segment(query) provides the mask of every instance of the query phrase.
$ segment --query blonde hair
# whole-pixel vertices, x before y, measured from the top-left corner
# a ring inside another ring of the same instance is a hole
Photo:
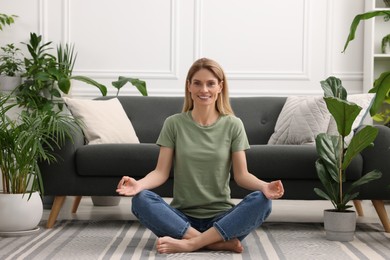
[[[185,98],[183,108],[183,113],[189,111],[193,109],[193,101],[190,93],[187,87],[190,82],[191,82],[193,77],[195,73],[202,69],[206,69],[212,73],[218,80],[218,83],[222,83],[222,89],[218,96],[216,104],[216,108],[219,113],[225,115],[235,115],[231,107],[230,102],[229,95],[228,86],[225,74],[222,68],[216,61],[206,58],[202,58],[197,60],[196,60],[190,68],[187,75],[186,79],[185,88]]]

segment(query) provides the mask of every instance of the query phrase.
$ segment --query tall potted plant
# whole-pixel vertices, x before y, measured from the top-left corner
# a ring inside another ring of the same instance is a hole
[[[77,129],[77,121],[72,117],[63,113],[46,110],[23,110],[11,111],[18,106],[11,100],[12,96],[8,94],[6,95],[0,95],[0,165],[2,180],[2,193],[0,193],[0,233],[18,233],[27,234],[35,229],[42,217],[42,202],[40,197],[43,193],[43,186],[40,171],[38,165],[40,161],[54,162],[56,159],[52,153],[55,147],[59,147],[63,144],[66,138],[71,138],[71,133]]]
[[[329,77],[325,81],[321,81],[321,85],[324,91],[324,97],[328,110],[335,120],[337,127],[338,135],[332,135],[325,133],[319,134],[316,138],[316,147],[319,157],[316,163],[316,168],[318,176],[323,186],[323,190],[318,188],[313,189],[317,195],[328,200],[333,204],[334,209],[324,210],[324,225],[326,232],[326,236],[329,240],[348,241],[353,240],[356,222],[356,212],[349,210],[349,202],[357,197],[359,193],[356,189],[360,186],[373,180],[380,178],[382,174],[376,170],[367,173],[347,187],[345,187],[346,178],[346,171],[355,156],[372,144],[378,134],[378,130],[374,126],[367,125],[360,129],[353,137],[346,148],[345,137],[351,133],[353,123],[361,110],[359,106],[354,103],[348,102],[347,97],[347,92],[343,86],[340,79],[333,77]]]

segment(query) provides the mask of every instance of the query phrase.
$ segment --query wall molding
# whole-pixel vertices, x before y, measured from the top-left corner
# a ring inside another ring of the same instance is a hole
[[[325,75],[326,77],[330,76],[334,76],[346,81],[363,81],[363,71],[352,72],[348,72],[336,71],[333,67],[333,61],[334,63],[333,55],[335,52],[333,43],[335,42],[334,35],[332,32],[334,25],[334,21],[333,10],[335,5],[334,0],[328,0],[326,10],[326,39],[327,39],[325,48],[326,52],[325,69]]]
[[[118,70],[104,69],[100,70],[84,68],[86,69],[79,69],[74,71],[75,74],[82,74],[89,77],[104,79],[111,78],[115,78],[119,75],[129,75],[146,79],[159,79],[163,80],[170,79],[179,79],[179,73],[178,63],[179,55],[179,24],[180,26],[178,9],[179,1],[177,0],[170,0],[170,39],[169,50],[170,54],[169,59],[169,70]],[[61,24],[62,34],[61,33],[63,43],[72,42],[72,32],[70,27],[71,21],[71,17],[70,13],[72,2],[71,0],[62,0]],[[43,16],[47,16],[47,11],[45,8]]]
[[[237,80],[305,80],[305,81],[310,79],[308,65],[310,59],[309,54],[309,29],[308,24],[310,20],[310,9],[309,0],[303,0],[303,21],[304,19],[302,34],[302,43],[303,41],[302,51],[303,55],[302,60],[302,67],[300,71],[277,71],[273,72],[265,71],[257,70],[259,71],[230,71],[226,70],[226,74],[230,79]],[[202,46],[203,38],[203,27],[202,20],[203,0],[194,0],[194,40],[193,47],[194,45],[193,54],[194,60],[198,59],[204,56],[203,53],[203,44]]]

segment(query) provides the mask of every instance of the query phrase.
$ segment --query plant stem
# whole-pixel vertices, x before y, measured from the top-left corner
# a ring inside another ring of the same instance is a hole
[[[339,148],[340,146],[339,153],[339,192],[340,190],[339,195],[340,199],[339,204],[341,205],[343,201],[343,171],[342,167],[344,155],[344,138],[341,134],[339,137]]]

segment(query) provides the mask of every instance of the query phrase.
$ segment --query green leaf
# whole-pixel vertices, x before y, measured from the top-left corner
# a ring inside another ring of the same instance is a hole
[[[332,197],[331,199],[325,192],[318,188],[314,188],[315,193],[319,196],[327,200],[328,200],[332,201]]]
[[[61,91],[66,94],[68,94],[70,90],[71,84],[71,82],[69,78],[60,78],[58,82],[58,86]]]
[[[331,76],[332,77],[328,77],[325,81],[322,81],[320,82],[321,86],[324,91],[324,96],[327,97],[336,97],[346,101],[347,97],[347,93],[346,89],[342,86],[342,84],[341,80],[335,77]]]
[[[320,176],[319,170],[323,176],[326,172],[335,182],[339,182],[339,173],[337,165],[339,165],[339,138],[336,136],[332,136],[325,133],[319,133],[316,138],[316,146],[317,152],[321,160],[316,163],[316,167],[321,167],[317,171]],[[325,170],[321,169],[324,166]],[[321,176],[318,177],[322,180]]]
[[[378,129],[372,126],[368,125],[366,125],[366,126],[355,134],[351,140],[347,150],[346,151],[342,167],[344,171],[347,167],[348,167],[352,160],[356,155],[362,151],[371,144],[373,143],[378,133]]]
[[[365,174],[360,178],[357,181],[353,182],[349,188],[345,193],[348,194],[352,192],[352,190],[362,185],[377,179],[381,178],[382,174],[381,172],[377,170],[374,170],[370,172]]]
[[[117,90],[117,94],[118,96],[119,92],[124,85],[129,82],[130,83],[137,88],[140,93],[144,96],[148,96],[146,85],[146,82],[138,79],[136,78],[132,78],[120,76],[119,77],[117,81],[113,81],[112,84],[118,91]]]
[[[324,99],[327,105],[327,108],[334,118],[336,122],[339,134],[345,137],[349,135],[351,131],[353,123],[360,112],[362,108],[354,103],[349,102],[338,98],[330,97],[325,97]]]
[[[72,79],[80,81],[96,87],[98,88],[103,96],[106,96],[107,94],[107,90],[106,86],[105,86],[90,78],[85,76],[73,76],[69,78]]]
[[[372,116],[376,114],[381,108],[390,90],[390,71],[386,71],[388,72],[383,72],[379,77],[379,78],[375,80],[373,88],[369,90],[369,93],[376,93],[372,105],[370,109],[370,113]]]
[[[356,15],[351,24],[350,28],[350,32],[348,36],[342,52],[345,52],[346,48],[347,49],[349,42],[353,40],[355,37],[356,30],[361,20],[367,20],[377,16],[382,16],[389,17],[390,15],[390,11],[384,10],[379,10],[377,11],[372,11]]]
[[[318,176],[322,184],[325,189],[328,199],[333,200],[331,201],[336,201],[338,197],[338,187],[337,183],[333,180],[330,174],[321,160],[320,159],[316,161],[316,168]]]

